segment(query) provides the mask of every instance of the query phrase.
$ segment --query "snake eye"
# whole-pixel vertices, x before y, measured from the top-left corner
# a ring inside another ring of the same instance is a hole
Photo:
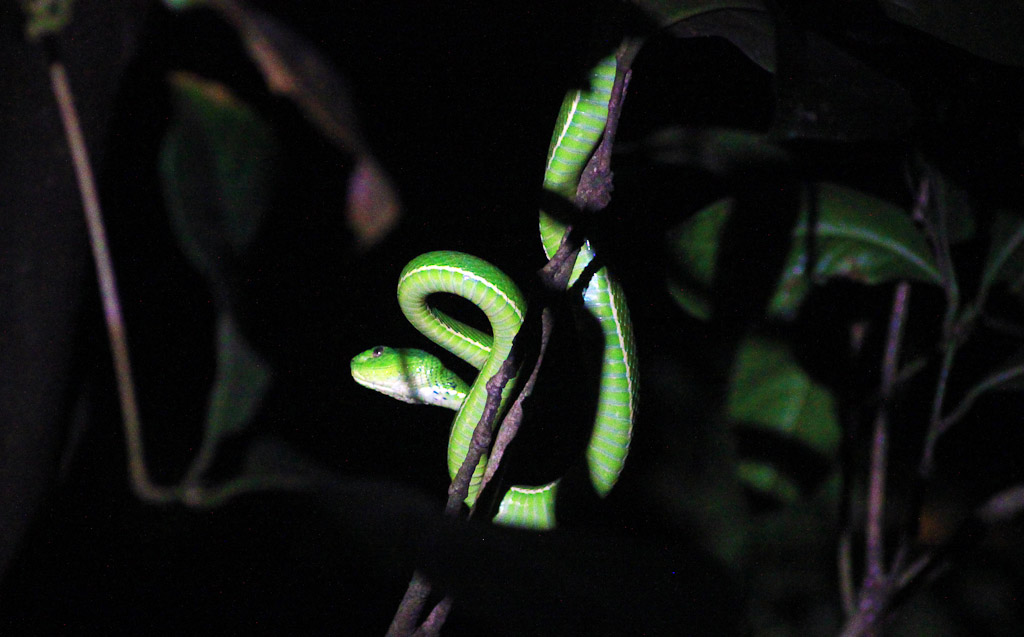
[[[380,357],[384,352],[384,347],[382,346],[376,346],[372,351],[372,356],[375,358]]]

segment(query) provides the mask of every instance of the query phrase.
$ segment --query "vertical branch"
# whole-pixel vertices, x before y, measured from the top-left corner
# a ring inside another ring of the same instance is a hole
[[[886,571],[884,534],[885,527],[886,480],[888,456],[888,417],[897,374],[903,327],[909,303],[910,286],[908,282],[902,281],[896,287],[883,358],[881,378],[881,391],[882,401],[873,426],[869,472],[868,508],[865,526],[865,574],[856,614],[851,617],[844,628],[842,635],[852,637],[871,630],[887,607],[891,590],[890,581]]]
[[[587,164],[580,178],[575,199],[575,206],[581,210],[597,211],[605,208],[610,201],[612,185],[611,156],[618,124],[631,75],[630,65],[644,42],[640,39],[629,38],[622,43],[617,52],[616,77],[610,96],[608,107],[608,115],[600,142]]]
[[[954,362],[956,351],[956,344],[951,340],[947,339],[944,345],[943,359],[939,373],[927,432],[919,468],[919,473],[922,478],[927,478],[931,473],[933,468],[935,447],[943,429],[942,411],[948,384],[948,378]]]
[[[131,484],[137,496],[149,502],[167,502],[174,499],[173,491],[153,485],[146,470],[140,420],[133,382],[125,328],[115,277],[96,186],[85,141],[74,104],[71,90],[64,66],[54,59],[49,66],[51,85],[57,103],[68,144],[82,202],[89,239],[97,276],[116,378],[125,434]]]
[[[960,306],[960,294],[951,255],[946,216],[947,212],[943,202],[939,202],[937,206],[931,201],[929,182],[927,175],[921,182],[915,204],[914,219],[921,224],[932,245],[942,278],[942,284],[948,302],[943,322],[943,358],[937,381],[928,428],[919,466],[919,478],[926,478],[931,474],[934,457],[934,449],[941,432],[943,406],[950,372],[952,368],[958,344],[958,337],[956,327],[956,319]],[[937,207],[937,217],[934,222],[926,212],[931,207]]]
[[[881,385],[883,401],[875,421],[871,449],[868,511],[866,527],[866,589],[876,584],[885,578],[884,524],[885,494],[888,453],[888,413],[898,366],[899,352],[909,297],[910,287],[908,281],[898,283],[895,293],[883,360]]]
[[[585,168],[578,187],[575,203],[581,210],[599,210],[606,206],[610,197],[611,183],[610,163],[611,151],[625,89],[630,77],[629,65],[642,44],[640,39],[628,39],[620,46],[617,56],[617,72],[609,103],[609,115],[601,142]],[[447,516],[458,516],[467,494],[472,476],[481,457],[490,447],[494,437],[492,425],[500,412],[503,389],[520,369],[523,336],[530,331],[525,324],[515,339],[511,352],[496,375],[487,381],[487,398],[483,412],[474,431],[468,452],[449,488],[445,511]],[[431,589],[429,582],[418,570],[413,577],[388,630],[388,637],[411,635],[425,636],[437,635],[451,608],[452,598],[446,597],[437,605],[419,628],[413,630]],[[492,477],[498,466],[502,453],[517,431],[522,401],[532,390],[553,326],[553,313],[545,306],[541,314],[541,331],[539,352],[529,379],[512,406],[498,433],[498,446],[485,471],[484,484]],[[565,290],[580,246],[571,241],[571,228],[567,228],[559,249],[539,274],[542,284],[546,289],[558,291]]]
[[[445,509],[445,516],[457,517],[467,496],[472,476],[484,453],[490,448],[493,437],[493,424],[500,410],[503,391],[508,382],[518,374],[522,336],[526,330],[521,329],[514,340],[511,352],[495,375],[486,381],[487,397],[483,411],[474,431],[467,453],[449,488]],[[437,635],[452,607],[452,599],[447,595],[431,612],[420,628],[414,629],[431,590],[432,586],[423,573],[416,571],[386,633],[388,637],[404,637],[410,635]]]

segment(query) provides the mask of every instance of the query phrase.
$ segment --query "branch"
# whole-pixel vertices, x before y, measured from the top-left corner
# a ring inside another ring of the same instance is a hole
[[[518,432],[523,414],[522,404],[531,395],[541,368],[554,326],[553,312],[547,307],[543,307],[541,315],[541,334],[539,348],[532,371],[526,382],[500,425],[492,452],[489,458],[480,488],[482,492],[493,477],[499,466],[505,450],[515,437]]]
[[[942,409],[948,385],[948,379],[955,359],[957,344],[951,340],[947,340],[944,344],[944,352],[941,367],[939,371],[935,395],[933,401],[930,419],[918,472],[921,478],[926,478],[931,475],[933,468],[935,447],[939,438],[944,430],[943,426]]]
[[[405,637],[413,633],[417,622],[431,590],[431,585],[421,571],[415,571],[404,595],[388,629],[385,637]]]
[[[970,389],[953,412],[940,420],[936,429],[935,438],[939,437],[963,417],[970,409],[978,398],[985,393],[1024,374],[1024,365],[1017,365],[991,375],[982,380]]]
[[[65,69],[61,61],[51,60],[49,70],[52,90],[56,99],[70,152],[80,194],[99,287],[118,390],[127,450],[131,487],[141,500],[156,503],[172,502],[176,497],[174,490],[160,487],[152,483],[147,472],[138,406],[133,381],[124,320],[119,300],[115,276],[96,186],[85,140],[74,104],[72,93]]]
[[[610,96],[608,108],[608,115],[600,143],[588,162],[581,176],[575,199],[575,206],[581,210],[594,212],[604,209],[610,203],[612,186],[611,156],[617,127],[631,74],[631,63],[643,43],[641,39],[627,38],[620,46],[617,52],[616,78]]]
[[[601,142],[586,166],[577,190],[575,204],[578,209],[595,211],[605,208],[610,200],[611,184],[610,157],[621,106],[630,75],[629,65],[643,43],[638,39],[626,39],[617,53],[617,73],[609,103],[609,115]],[[532,322],[529,317],[515,339],[511,352],[497,373],[486,382],[487,398],[483,412],[475,428],[468,452],[449,488],[445,511],[448,516],[457,516],[466,497],[473,474],[480,460],[490,447],[494,437],[492,424],[500,411],[502,393],[508,382],[516,376],[521,366],[522,343],[528,339],[523,335],[533,330],[526,329]],[[511,406],[499,429],[493,452],[487,464],[481,487],[481,492],[498,469],[505,450],[517,434],[522,416],[522,403],[532,392],[554,325],[553,313],[548,304],[530,304],[530,308],[541,305],[541,334],[538,352],[531,374]],[[423,636],[437,635],[451,608],[452,600],[447,596],[434,608],[421,626],[413,632],[413,627],[430,592],[430,583],[417,570],[412,579],[387,633],[389,637],[410,635]],[[570,225],[566,230],[558,250],[538,273],[542,288],[559,295],[566,290],[581,244],[574,236]]]
[[[884,524],[888,443],[888,419],[890,404],[897,372],[902,333],[909,300],[910,284],[903,280],[896,287],[883,360],[881,384],[881,394],[883,398],[876,417],[873,435],[870,468],[868,514],[866,525],[866,578],[864,588],[871,591],[885,578]]]
[[[843,637],[852,637],[870,630],[877,622],[889,605],[892,588],[891,581],[886,572],[884,536],[885,528],[886,479],[888,456],[888,418],[891,399],[897,377],[903,327],[908,309],[910,286],[908,282],[902,280],[896,287],[883,358],[880,393],[883,398],[874,422],[869,473],[868,510],[865,525],[865,573],[856,613],[850,617],[842,633]],[[841,547],[841,559],[848,558]],[[842,575],[845,581],[847,570],[841,570]]]

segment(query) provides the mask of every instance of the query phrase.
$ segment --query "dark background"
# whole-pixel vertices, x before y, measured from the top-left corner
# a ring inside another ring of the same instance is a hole
[[[272,437],[342,477],[370,478],[408,485],[440,507],[447,483],[443,465],[448,413],[415,409],[355,386],[347,373],[350,356],[375,344],[426,345],[399,313],[393,293],[397,273],[407,260],[429,249],[455,249],[485,256],[521,282],[542,264],[535,214],[550,130],[564,91],[585,64],[593,28],[581,4],[519,3],[515,7],[445,8],[426,3],[363,2],[282,7],[260,3],[326,53],[349,82],[365,137],[403,196],[405,217],[394,234],[365,254],[358,252],[342,215],[347,159],[316,134],[287,101],[269,96],[233,32],[209,12],[175,15],[141,3],[78,3],[75,25],[60,41],[100,175],[104,207],[128,326],[151,472],[162,484],[178,480],[200,440],[207,391],[213,378],[213,303],[203,280],[180,254],[163,207],[156,171],[160,139],[171,115],[165,79],[170,70],[187,69],[229,85],[273,123],[284,146],[283,186],[245,279],[243,329],[275,369],[275,381],[250,435]],[[4,189],[2,298],[16,300],[0,310],[6,328],[0,385],[4,428],[31,436],[5,439],[4,560],[7,569],[0,592],[0,630],[6,634],[72,632],[87,628],[106,634],[196,633],[382,634],[412,573],[408,549],[370,540],[337,521],[324,501],[290,496],[247,496],[213,512],[144,505],[131,494],[98,300],[70,169],[60,160],[60,130],[46,85],[44,55],[21,42],[17,23],[5,13],[0,38]],[[767,130],[776,107],[771,77],[721,38],[653,39],[638,57],[619,137],[626,144],[669,122]],[[704,176],[665,171],[625,159],[615,195],[634,207],[611,209],[642,348],[641,360],[714,356],[691,336],[700,333],[665,297],[657,244],[664,229],[720,194],[722,184]],[[692,596],[691,604],[730,598],[712,589],[718,572],[687,550],[686,530],[649,507],[640,483],[650,474],[637,468],[610,497],[608,517],[591,523],[648,563],[659,561]],[[902,157],[886,138],[860,149],[874,161],[840,161],[820,168],[820,177],[841,177],[890,196],[905,187],[892,171]],[[457,605],[445,634],[515,633],[465,612]],[[642,468],[665,439],[638,434],[630,464]],[[995,95],[1011,92],[999,75],[980,74],[972,86],[950,90],[961,96],[978,87]],[[922,81],[911,96],[927,113],[934,88]],[[235,470],[247,437],[226,452],[223,473]],[[914,53],[941,59],[950,48],[929,40]],[[696,382],[696,393],[721,391],[721,379]],[[654,405],[649,412],[652,423],[670,408]],[[36,264],[15,278],[17,263]],[[577,613],[569,604],[547,612]],[[722,621],[712,607],[705,621]],[[575,545],[582,559],[589,544]]]

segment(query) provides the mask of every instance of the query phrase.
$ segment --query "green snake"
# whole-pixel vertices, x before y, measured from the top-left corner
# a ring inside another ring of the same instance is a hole
[[[359,384],[406,402],[444,406],[458,410],[449,438],[448,471],[453,479],[467,453],[472,436],[486,401],[486,383],[501,367],[526,314],[526,303],[519,289],[503,272],[481,259],[460,252],[444,251],[423,254],[406,265],[398,280],[398,301],[405,316],[422,334],[478,369],[477,379],[470,387],[432,355],[420,350],[377,346],[352,358],[351,373]],[[601,326],[604,342],[598,407],[586,454],[589,476],[596,493],[604,497],[616,483],[628,453],[636,407],[637,369],[630,318],[621,287],[603,266],[590,276],[583,291],[583,304]],[[583,170],[601,138],[608,116],[608,105],[616,73],[616,58],[611,54],[590,71],[590,88],[569,91],[564,98],[549,149],[544,178],[544,190],[573,202]],[[504,496],[494,519],[497,523],[533,529],[549,529],[555,526],[555,500],[558,481],[537,487],[512,486]],[[441,292],[463,297],[481,308],[490,322],[492,336],[448,316],[428,304],[429,295]],[[540,233],[545,253],[549,259],[557,249],[567,227],[541,210]],[[568,284],[574,285],[595,256],[589,241],[583,243]],[[471,507],[478,497],[486,461],[484,456],[474,471],[465,503]],[[504,399],[512,389],[512,381],[506,387]]]

